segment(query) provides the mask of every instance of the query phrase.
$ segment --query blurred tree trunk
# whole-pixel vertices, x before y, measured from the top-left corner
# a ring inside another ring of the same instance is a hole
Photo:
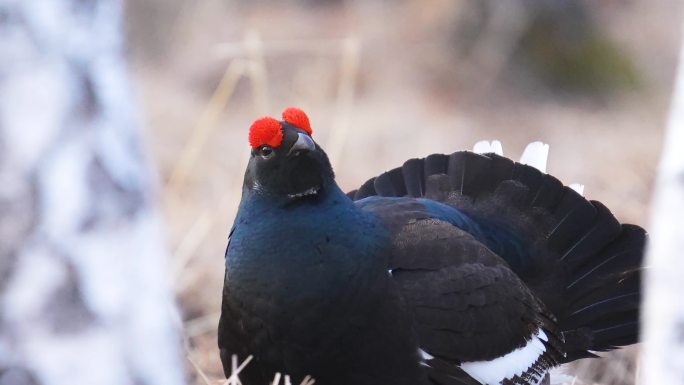
[[[684,216],[684,40],[682,40],[677,77],[656,185],[651,228],[651,242],[648,255],[647,264],[650,268],[647,275],[645,307],[643,313],[644,322],[643,379],[642,383],[646,385],[655,384],[680,385],[684,384],[684,227],[682,223]]]
[[[131,92],[122,55],[121,2],[116,0],[0,0],[0,385],[46,384],[71,385],[183,384],[183,378],[179,339],[173,323],[175,313],[166,280],[165,251],[150,193],[150,177],[140,145]]]

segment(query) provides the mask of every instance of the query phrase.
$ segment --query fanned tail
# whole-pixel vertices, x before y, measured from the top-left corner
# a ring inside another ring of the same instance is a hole
[[[465,213],[491,231],[492,244],[501,248],[500,254],[541,300],[556,318],[565,340],[566,362],[593,355],[590,351],[604,351],[638,342],[642,263],[646,232],[636,225],[621,225],[601,202],[587,200],[570,187],[566,187],[557,179],[534,168],[492,153],[480,154],[464,151],[448,155],[434,154],[422,159],[411,159],[402,166],[386,172],[365,182],[359,189],[347,194],[355,201],[372,195],[424,197],[445,203]],[[548,147],[536,146],[528,156],[531,165],[548,152]],[[501,240],[511,234],[516,241]]]

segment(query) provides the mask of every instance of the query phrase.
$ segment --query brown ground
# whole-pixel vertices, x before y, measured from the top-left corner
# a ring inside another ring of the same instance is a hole
[[[551,144],[548,171],[567,183],[585,183],[585,196],[605,202],[621,220],[646,226],[651,192],[677,54],[680,7],[675,1],[607,1],[591,8],[600,29],[631,58],[640,78],[639,87],[594,95],[574,94],[510,80],[516,75],[507,70],[508,55],[495,55],[510,46],[503,37],[474,39],[480,53],[462,56],[453,50],[455,27],[467,4],[445,0],[347,1],[309,2],[140,0],[130,2],[131,55],[150,149],[161,176],[160,205],[167,220],[173,282],[182,311],[187,339],[188,372],[192,383],[205,384],[201,371],[213,385],[222,378],[215,340],[223,272],[223,255],[227,236],[240,196],[241,179],[248,152],[246,129],[254,118],[266,114],[277,116],[283,107],[296,104],[309,112],[317,141],[329,152],[341,186],[351,190],[367,179],[412,157],[471,148],[476,140],[497,138],[503,142],[504,154],[517,159],[528,141],[540,140]],[[632,348],[609,355],[611,360],[586,360],[563,369],[579,384],[633,384],[638,365],[634,361],[638,349]]]

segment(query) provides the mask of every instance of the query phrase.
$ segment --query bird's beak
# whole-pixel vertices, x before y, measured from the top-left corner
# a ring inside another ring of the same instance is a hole
[[[316,149],[316,146],[314,142],[311,137],[303,133],[298,133],[298,138],[289,151],[288,156],[294,152],[303,151],[312,151]]]

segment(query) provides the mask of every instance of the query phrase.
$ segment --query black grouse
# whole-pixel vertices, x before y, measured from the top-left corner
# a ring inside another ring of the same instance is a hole
[[[641,227],[619,223],[602,203],[587,200],[554,177],[493,153],[479,154],[465,151],[411,160],[364,183],[359,189],[345,194],[336,183],[327,155],[313,139],[308,117],[299,109],[287,108],[281,121],[271,118],[258,119],[249,130],[251,156],[245,175],[241,203],[229,237],[218,342],[225,373],[230,376],[232,355],[255,358],[239,375],[245,385],[267,385],[276,372],[287,374],[297,383],[310,374],[318,385],[547,384],[549,369],[554,366],[637,342],[643,249],[647,235]]]

